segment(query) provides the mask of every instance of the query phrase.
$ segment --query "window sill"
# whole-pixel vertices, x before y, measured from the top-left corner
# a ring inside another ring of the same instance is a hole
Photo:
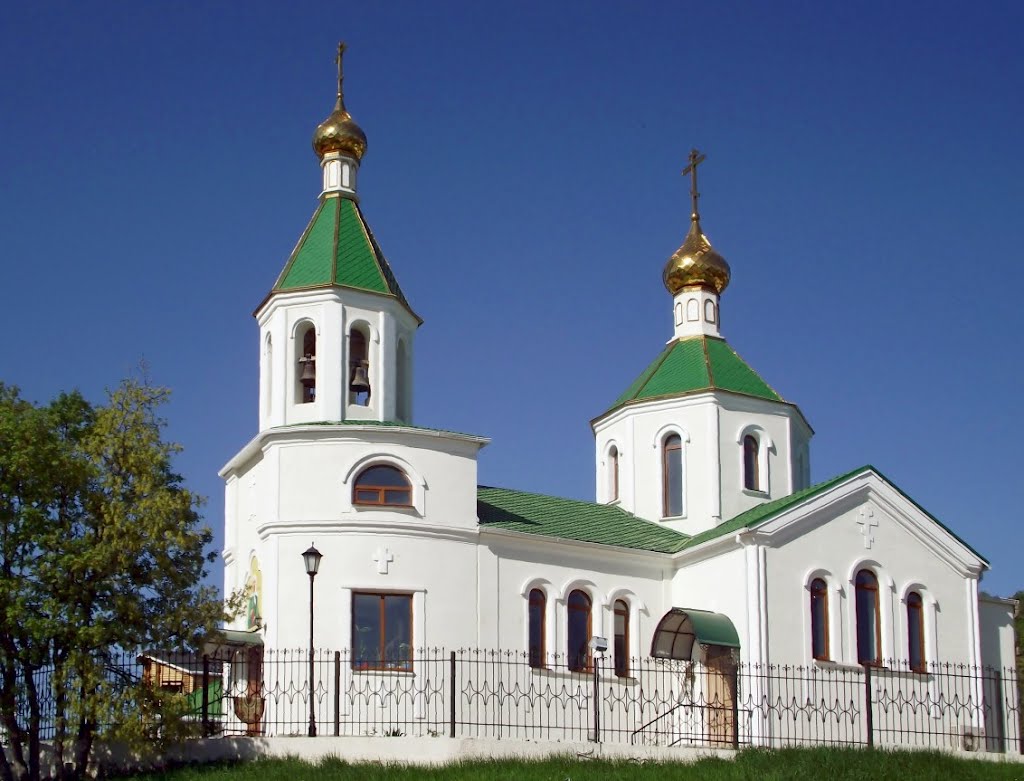
[[[668,516],[663,516],[659,519],[663,522],[675,521],[684,520],[688,517],[685,513],[680,515]]]
[[[828,670],[851,671],[858,672],[863,670],[863,665],[846,663],[825,659],[812,659],[812,666]]]
[[[767,491],[751,489],[743,487],[742,492],[744,495],[759,498],[769,498],[769,494]]]
[[[380,511],[419,518],[423,518],[423,515],[415,505],[398,505],[376,504],[358,504],[354,502],[351,505],[352,512],[360,513]]]

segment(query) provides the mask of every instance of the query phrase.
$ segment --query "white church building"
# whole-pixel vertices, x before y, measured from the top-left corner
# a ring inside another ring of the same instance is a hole
[[[595,501],[583,501],[478,485],[477,458],[487,437],[416,426],[413,383],[418,317],[369,226],[356,188],[367,139],[343,104],[340,55],[337,104],[312,139],[322,170],[322,189],[313,214],[270,291],[254,312],[259,328],[259,430],[221,470],[225,486],[225,592],[247,590],[251,607],[226,634],[238,642],[270,651],[308,647],[311,586],[301,558],[312,543],[329,563],[315,578],[315,646],[345,652],[344,678],[383,671],[417,674],[417,649],[497,649],[519,652],[531,670],[591,671],[598,653],[604,675],[628,680],[639,660],[682,660],[713,668],[718,658],[736,666],[798,665],[810,670],[903,669],[908,676],[943,662],[1003,668],[1015,663],[1011,603],[978,594],[987,559],[870,465],[810,484],[811,425],[796,404],[784,398],[738,354],[719,326],[731,268],[706,237],[698,211],[697,170],[704,156],[691,152],[692,214],[686,238],[663,267],[666,345],[649,345],[654,359],[638,378],[622,377],[624,392],[593,418]]]

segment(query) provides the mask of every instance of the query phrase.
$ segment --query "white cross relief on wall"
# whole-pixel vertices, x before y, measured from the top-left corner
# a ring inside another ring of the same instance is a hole
[[[377,564],[377,569],[379,574],[388,574],[388,564],[394,561],[394,556],[387,547],[379,547],[375,553],[373,559]]]
[[[864,545],[865,549],[870,549],[875,539],[872,532],[872,528],[879,525],[877,521],[873,520],[874,514],[872,508],[862,508],[859,512],[860,520],[856,521],[861,527],[861,533],[864,538]]]

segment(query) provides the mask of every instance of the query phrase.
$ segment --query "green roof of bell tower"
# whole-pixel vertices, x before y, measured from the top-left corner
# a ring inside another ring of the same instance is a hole
[[[728,344],[724,339],[706,336],[679,338],[669,343],[661,353],[614,402],[599,418],[624,405],[662,398],[676,397],[695,393],[720,390],[783,403],[783,398],[760,377]]]
[[[323,197],[270,293],[335,287],[348,288],[395,298],[419,320],[409,304],[371,231],[357,202],[348,197]]]

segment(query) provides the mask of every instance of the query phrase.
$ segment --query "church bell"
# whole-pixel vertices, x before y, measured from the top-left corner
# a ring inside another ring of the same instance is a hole
[[[303,386],[307,388],[315,386],[316,382],[315,359],[312,355],[306,355],[298,361],[302,366],[302,371],[300,377],[300,381]]]
[[[350,383],[350,391],[357,393],[370,393],[370,385],[368,377],[368,362],[363,360],[353,367]]]

